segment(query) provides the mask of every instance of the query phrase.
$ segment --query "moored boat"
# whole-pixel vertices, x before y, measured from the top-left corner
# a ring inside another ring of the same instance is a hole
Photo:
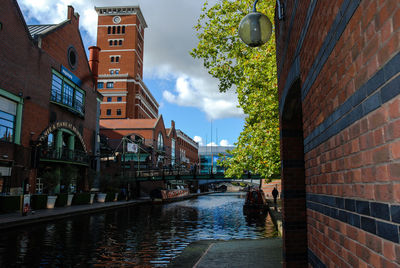
[[[254,213],[258,214],[262,214],[267,212],[268,210],[268,205],[265,198],[264,192],[260,189],[250,189],[247,193],[245,203],[243,207],[243,212],[246,214]]]

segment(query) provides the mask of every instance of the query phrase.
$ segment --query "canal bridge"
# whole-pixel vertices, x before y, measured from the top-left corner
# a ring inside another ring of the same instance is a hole
[[[133,180],[141,182],[148,181],[169,181],[173,180],[194,181],[201,182],[201,184],[216,182],[218,183],[223,182],[230,182],[234,181],[241,182],[258,184],[261,178],[259,175],[247,174],[241,177],[227,177],[222,173],[216,173],[218,174],[210,173],[206,174],[192,171],[188,170],[182,170],[176,169],[172,170],[164,169],[147,169],[149,170],[135,171],[130,171],[125,173],[125,177],[127,177]]]

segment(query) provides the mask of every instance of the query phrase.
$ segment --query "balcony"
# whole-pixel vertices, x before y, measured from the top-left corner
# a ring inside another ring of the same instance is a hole
[[[89,155],[83,151],[77,150],[62,149],[58,149],[51,147],[46,147],[48,148],[43,148],[40,152],[40,160],[43,161],[64,162],[71,162],[76,164],[85,165],[87,166],[89,163]]]

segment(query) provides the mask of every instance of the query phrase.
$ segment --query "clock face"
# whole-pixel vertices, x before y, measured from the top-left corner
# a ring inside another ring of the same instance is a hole
[[[121,21],[121,17],[119,16],[114,16],[113,18],[113,22],[116,24],[120,23]]]

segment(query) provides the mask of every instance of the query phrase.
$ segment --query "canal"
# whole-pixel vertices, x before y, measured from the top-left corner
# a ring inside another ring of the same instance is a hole
[[[107,211],[103,213],[83,215],[56,221],[51,223],[37,224],[27,227],[3,231],[0,237],[0,267],[85,267],[89,266],[96,267],[166,267],[171,260],[181,253],[189,243],[200,240],[207,240],[254,239],[277,236],[277,234],[269,216],[246,217],[243,213],[244,194],[236,193],[226,193],[201,196],[197,198],[179,202],[161,205],[144,205]]]

